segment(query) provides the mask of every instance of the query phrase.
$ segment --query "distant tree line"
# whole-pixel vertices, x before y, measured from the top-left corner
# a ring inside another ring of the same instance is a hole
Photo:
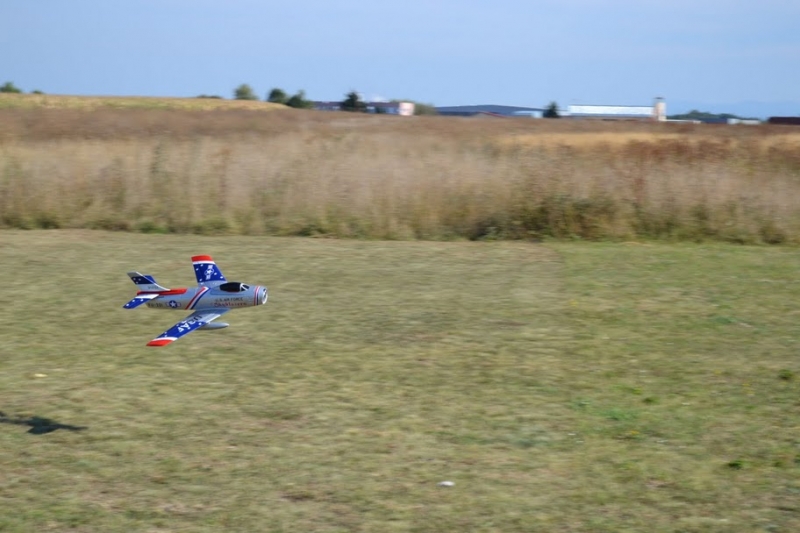
[[[313,102],[307,99],[303,90],[300,90],[291,96],[282,89],[277,87],[270,90],[265,99],[268,102],[282,104],[292,108],[305,109],[313,108]],[[239,100],[244,100],[257,101],[259,98],[253,88],[248,84],[242,84],[234,89],[234,99]],[[202,95],[200,97],[210,97]]]
[[[299,90],[291,96],[281,88],[274,87],[267,94],[265,98],[267,102],[282,104],[297,109],[312,109],[315,103],[307,98],[304,90]],[[357,91],[353,90],[346,94],[344,99],[341,103],[341,110],[351,112],[368,112],[368,106]],[[234,88],[233,95],[234,100],[258,101],[259,98],[254,90],[249,84],[244,83]],[[437,114],[433,104],[419,103],[412,100],[392,100],[391,102],[409,101],[415,104],[415,115],[433,115]],[[6,81],[0,88],[0,93],[24,93],[12,81]],[[223,97],[215,94],[200,94],[195,98],[208,99],[223,99]],[[33,90],[30,94],[45,94],[41,91]],[[386,112],[381,108],[376,108],[376,112]]]
[[[271,89],[267,96],[266,100],[269,102],[283,104],[296,109],[309,109],[314,107],[314,103],[306,98],[304,90],[298,90],[295,94],[290,96],[283,89],[275,87]]]
[[[299,90],[291,96],[281,88],[276,87],[269,90],[264,101],[281,104],[298,109],[309,109],[314,107],[314,103],[307,98],[304,90]],[[687,113],[670,115],[668,119],[681,120],[695,120],[702,121],[736,119],[743,120],[751,120],[751,118],[728,113],[714,113],[696,110],[692,110]],[[346,94],[344,100],[340,102],[342,111],[355,112],[368,112],[368,106],[357,91],[353,90]],[[233,93],[234,99],[256,101],[260,99],[249,84],[244,83],[235,88]],[[390,102],[410,102],[415,104],[414,115],[437,115],[434,104],[417,102],[409,99],[399,100],[394,99]],[[544,108],[543,118],[561,118],[561,112],[556,101],[552,101]],[[0,93],[13,94],[20,94],[24,92],[11,81],[7,81],[0,86]],[[200,94],[195,98],[216,99],[224,99],[220,95]],[[46,94],[39,90],[32,90],[29,94]],[[384,108],[376,108],[374,112],[379,113],[385,112]]]
[[[279,87],[274,87],[267,93],[265,101],[280,104],[299,109],[309,109],[314,107],[314,103],[307,98],[304,90],[300,90],[291,95]],[[344,99],[340,103],[342,111],[353,112],[368,112],[368,105],[357,91],[353,90],[346,94]],[[241,100],[258,100],[256,93],[249,84],[241,84],[234,91],[234,99]],[[415,115],[433,115],[437,114],[433,104],[420,103],[409,100],[403,100],[415,103]],[[220,98],[217,96],[200,95],[199,97],[208,98]],[[385,112],[382,108],[376,108],[376,113]],[[391,100],[396,103],[401,100]]]
[[[6,81],[0,88],[0,93],[14,93],[19,94],[24,92],[19,88],[11,81]],[[30,94],[44,94],[41,90],[33,90]]]
[[[675,120],[696,120],[701,121],[734,119],[745,120],[751,120],[747,117],[743,117],[728,113],[714,113],[696,110],[692,110],[687,113],[670,115],[667,118]]]

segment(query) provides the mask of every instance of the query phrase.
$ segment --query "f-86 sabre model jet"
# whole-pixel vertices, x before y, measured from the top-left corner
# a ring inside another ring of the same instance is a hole
[[[139,290],[134,298],[124,305],[124,309],[132,309],[145,303],[150,308],[190,310],[194,312],[147,344],[149,346],[164,346],[197,329],[219,329],[227,327],[229,323],[211,322],[234,308],[255,306],[266,304],[268,296],[267,287],[227,281],[211,257],[205,254],[191,257],[198,285],[198,287],[169,289],[158,285],[152,276],[130,271],[128,275]]]

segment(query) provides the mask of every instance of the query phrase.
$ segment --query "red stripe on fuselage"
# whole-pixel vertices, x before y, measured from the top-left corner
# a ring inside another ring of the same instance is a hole
[[[207,287],[203,287],[203,288],[199,290],[197,294],[192,298],[185,308],[186,309],[191,309],[193,305],[197,302],[199,298],[209,290]]]
[[[156,294],[165,296],[178,295],[186,293],[188,289],[186,288],[179,288],[175,289],[171,289],[164,291],[138,291],[136,295],[143,294]]]

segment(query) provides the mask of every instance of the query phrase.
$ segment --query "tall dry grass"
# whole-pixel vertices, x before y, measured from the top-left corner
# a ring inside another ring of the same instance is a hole
[[[0,109],[0,225],[7,227],[80,227],[157,232],[311,235],[392,239],[569,238],[600,239],[655,238],[780,243],[800,243],[800,135],[789,128],[668,124],[625,124],[499,119],[409,118],[292,111],[265,113],[246,111]]]

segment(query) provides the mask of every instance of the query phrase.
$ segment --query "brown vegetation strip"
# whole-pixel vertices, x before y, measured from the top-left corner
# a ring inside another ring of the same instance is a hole
[[[800,138],[783,128],[678,124],[608,123],[554,120],[397,117],[287,110],[264,113],[250,109],[183,110],[98,107],[91,109],[0,109],[0,226],[98,228],[152,232],[299,235],[393,239],[539,239],[543,238],[720,240],[747,243],[800,243]]]

